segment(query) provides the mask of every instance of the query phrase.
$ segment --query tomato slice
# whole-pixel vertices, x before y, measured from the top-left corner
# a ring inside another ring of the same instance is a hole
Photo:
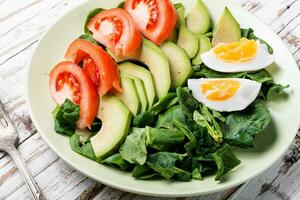
[[[170,36],[174,29],[177,21],[177,16],[176,11],[173,5],[170,0],[125,0],[125,8],[130,14],[135,24],[143,35],[158,45],[159,45]]]
[[[114,8],[109,10],[103,11],[98,14],[91,19],[87,26],[87,27],[93,34],[93,38],[103,45],[107,47],[117,55],[119,56],[122,55],[127,56],[131,54],[138,49],[141,44],[142,40],[141,36],[139,32],[134,25],[134,23],[131,17],[127,11],[123,9],[118,8]]]
[[[89,77],[79,66],[71,62],[65,61],[55,66],[55,67],[50,73],[50,92],[52,97],[58,105],[62,105],[66,98],[70,99],[73,103],[80,106],[80,117],[77,122],[77,126],[79,129],[90,128],[98,112],[99,102],[99,95],[97,94],[97,90],[91,79]]]
[[[104,95],[108,92],[112,90],[122,92],[120,85],[120,81],[119,72],[116,64],[114,60],[99,46],[88,41],[82,39],[78,39],[72,42],[67,51],[65,56],[66,60],[70,61],[76,64],[83,62],[83,66],[85,70],[90,76],[93,81],[98,88],[98,92],[100,96]],[[96,73],[93,75],[93,71]]]

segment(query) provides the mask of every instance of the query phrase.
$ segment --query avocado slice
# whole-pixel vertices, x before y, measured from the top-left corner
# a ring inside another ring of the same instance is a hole
[[[196,4],[195,5],[187,16],[186,19],[186,25],[189,30],[195,33],[200,34],[204,34],[208,32],[210,30],[211,26],[211,18],[208,10],[201,0],[197,0]]]
[[[197,36],[186,28],[187,27],[181,26],[180,31],[179,29],[179,34],[177,44],[179,46],[183,49],[184,49],[187,54],[190,57],[188,58],[193,58],[196,54],[198,50],[199,47],[198,40]]]
[[[94,151],[97,158],[102,159],[110,154],[122,144],[128,133],[132,116],[130,112],[123,102],[115,96],[111,96],[107,95],[102,97],[100,102],[99,115],[98,117],[101,119],[103,124],[101,130],[94,136],[90,139]]]
[[[239,41],[241,37],[241,33],[240,26],[239,24],[230,11],[226,6],[224,10],[224,11],[215,29],[213,38],[212,43],[213,48],[215,46],[219,43],[228,43],[235,42]]]
[[[171,87],[172,89],[176,89],[178,87],[183,85],[192,72],[192,68],[190,60],[188,56],[184,50],[172,42],[168,41],[161,45],[162,50],[168,58],[170,62],[171,80]]]
[[[210,40],[208,37],[201,35],[200,34],[198,38],[199,42],[199,49],[196,55],[192,60],[192,64],[195,65],[197,65],[202,64],[201,55],[201,54],[206,52],[210,50],[212,47]]]
[[[120,62],[131,59],[139,61],[145,64],[149,69],[154,79],[156,93],[159,99],[161,99],[166,96],[170,88],[171,83],[171,79],[169,63],[168,59],[161,49],[152,42],[146,39],[143,39],[143,42],[139,50],[132,55],[128,57],[119,57],[115,56],[112,52],[110,52],[111,56],[118,62]]]
[[[147,111],[148,105],[147,97],[146,94],[144,84],[142,80],[135,76],[133,76],[124,72],[120,72],[124,75],[133,80],[137,91],[137,95],[138,94],[141,105],[141,112],[143,112]]]
[[[186,26],[185,15],[185,9],[183,4],[181,3],[176,3],[178,4],[174,4],[175,10],[176,8],[177,17],[177,21],[176,28],[178,29],[182,26]]]
[[[148,106],[149,108],[153,105],[156,98],[155,89],[153,78],[150,72],[146,69],[138,65],[134,64],[130,62],[124,62],[118,66],[119,70],[133,76],[137,77],[142,80],[143,84],[144,85],[147,99]]]
[[[123,92],[121,93],[117,93],[116,96],[121,99],[131,112],[134,116],[135,116],[140,113],[141,109],[141,104],[137,90],[133,80],[125,75],[121,73],[120,76],[121,82],[121,86],[123,90]]]

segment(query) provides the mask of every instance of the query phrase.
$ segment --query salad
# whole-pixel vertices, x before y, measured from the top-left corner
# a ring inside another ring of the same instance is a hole
[[[183,4],[174,4],[169,0],[126,0],[115,8],[107,9],[97,8],[88,14],[84,28],[84,33],[72,42],[66,51],[65,60],[56,65],[49,74],[50,93],[57,106],[53,112],[55,133],[70,137],[70,148],[81,155],[107,166],[130,172],[133,177],[143,180],[154,179],[162,179],[184,181],[201,180],[207,176],[214,175],[217,182],[241,163],[234,152],[235,148],[250,148],[254,146],[255,136],[265,130],[271,122],[271,117],[265,103],[286,94],[284,90],[287,86],[275,83],[271,75],[265,68],[274,62],[273,50],[271,46],[256,36],[251,28],[242,29],[230,10],[226,6],[217,24],[213,25],[209,11],[201,0],[198,0],[190,12],[186,14]]]

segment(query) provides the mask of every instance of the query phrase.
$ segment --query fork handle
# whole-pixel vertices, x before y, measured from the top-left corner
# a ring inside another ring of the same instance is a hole
[[[35,200],[43,200],[45,199],[42,194],[37,184],[27,168],[25,163],[22,159],[18,151],[15,146],[13,146],[7,150],[7,153],[11,156],[18,168],[24,178],[27,185],[34,199]]]

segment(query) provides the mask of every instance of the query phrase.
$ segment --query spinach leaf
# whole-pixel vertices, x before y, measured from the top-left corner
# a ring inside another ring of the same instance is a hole
[[[256,81],[260,83],[264,83],[268,82],[273,81],[273,79],[269,72],[267,70],[263,69],[255,72],[249,72],[246,74],[246,78],[250,79],[251,80]]]
[[[123,8],[124,10],[125,5],[125,1],[120,2],[117,6],[117,8]]]
[[[192,75],[195,78],[245,78],[256,81],[261,83],[265,83],[273,80],[272,76],[264,69],[256,71],[257,72],[249,72],[229,73],[224,73],[215,71],[211,69],[204,65],[201,65],[200,69]]]
[[[171,147],[175,147],[176,149],[177,145],[178,145],[184,142],[185,136],[180,130],[174,129],[160,129],[156,128],[146,127],[146,141],[147,147],[150,147],[159,151],[166,151],[170,149]]]
[[[100,44],[100,43],[96,41],[93,37],[91,33],[87,33],[82,35],[78,38],[81,39],[86,40],[90,42],[99,46]]]
[[[266,129],[269,124],[271,120],[270,114],[268,110],[264,104],[257,100],[254,104],[243,111],[233,113],[228,116],[225,125],[226,125],[223,132],[225,140],[228,144],[238,146],[244,148],[253,147],[253,136],[261,132]]]
[[[191,145],[195,145],[196,143],[196,139],[194,135],[184,123],[176,119],[174,119],[173,122],[174,126],[176,127],[184,133],[184,134],[189,140],[191,144]],[[188,142],[187,144],[189,144]]]
[[[203,178],[198,168],[195,168],[192,173],[192,178],[195,180],[202,180]]]
[[[179,174],[181,177],[186,174],[189,173],[175,166],[177,160],[178,161],[183,160],[184,156],[185,155],[175,153],[163,152],[159,152],[154,154],[149,155],[147,161],[147,165],[152,169],[158,173],[163,177],[168,180],[170,180],[175,174]],[[179,180],[181,180],[180,178],[179,176]],[[183,179],[186,180],[186,178]]]
[[[88,30],[87,26],[91,18],[92,18],[98,14],[99,13],[105,10],[106,9],[101,8],[97,8],[93,10],[88,13],[84,26],[84,31],[86,34],[90,34],[92,33]]]
[[[125,141],[123,145],[122,145],[120,149],[120,153],[123,159],[129,162],[129,163],[143,165],[146,161],[147,156],[146,143],[145,129],[143,129],[133,128],[130,135],[127,136]]]
[[[159,117],[156,123],[156,127],[161,128],[166,128],[170,129],[174,128],[173,121],[175,119],[176,119],[184,123],[185,121],[185,116],[182,111],[181,108],[181,106],[177,105],[172,107],[164,113],[159,115]]]
[[[213,110],[212,109],[212,114],[214,118],[220,120],[221,122],[225,122],[226,120],[226,119],[220,112]]]
[[[147,126],[153,126],[155,125],[156,117],[154,113],[149,111],[148,111],[141,113],[134,117],[133,120],[133,127],[143,128]]]
[[[223,138],[222,134],[221,129],[218,123],[215,119],[213,115],[209,112],[208,108],[204,105],[202,105],[200,110],[201,114],[197,111],[194,111],[193,120],[199,125],[206,128],[211,137],[218,143],[222,143],[223,142]]]
[[[234,154],[230,146],[231,145],[225,144],[212,155],[217,165],[218,169],[217,174],[215,178],[215,180],[221,180],[222,177],[231,170],[240,164],[241,162]]]
[[[199,70],[198,70],[192,74],[192,77],[195,78],[245,78],[246,76],[246,72],[232,73],[224,73],[215,71],[209,68],[203,64],[201,66],[200,64]]]
[[[147,126],[154,126],[156,121],[156,115],[165,110],[166,110],[174,105],[178,102],[177,97],[175,93],[168,93],[165,97],[155,104],[150,110],[139,114],[133,118],[133,125],[134,127],[143,128]]]
[[[193,112],[199,108],[199,104],[197,100],[186,90],[180,87],[178,87],[177,90],[176,90],[179,103],[184,114],[190,119],[194,118],[193,117]]]
[[[65,101],[60,107],[56,113],[55,118],[55,124],[54,128],[57,133],[64,135],[68,135],[70,136],[74,134],[76,127],[76,122],[77,122],[79,118],[80,110],[79,106],[74,104],[68,99],[65,100]]]
[[[175,9],[177,9],[185,6],[181,3],[175,3],[174,5]]]
[[[176,93],[168,93],[165,97],[155,104],[150,110],[154,115],[156,115],[165,110],[166,110],[174,105],[178,102],[177,98]]]
[[[105,164],[115,168],[121,168],[119,169],[124,170],[126,171],[131,170],[133,166],[130,163],[123,159],[120,153],[118,153],[113,155],[112,155],[101,161],[102,164]]]
[[[193,120],[190,120],[185,122],[186,126],[188,129],[190,133],[192,133],[195,139],[195,142],[187,143],[185,146],[186,152],[187,150],[188,155],[194,159],[196,159],[204,161],[211,161],[212,159],[211,154],[216,151],[217,147],[218,149],[219,144],[215,142],[208,132],[206,128],[199,125]]]
[[[133,170],[132,172],[132,176],[138,179],[143,180],[153,179],[154,178],[159,177],[159,174],[157,173],[149,167],[146,165],[136,165]]]
[[[247,28],[249,29],[241,29],[241,31],[242,37],[249,38],[247,39],[260,40],[258,41],[262,44],[265,44],[267,46],[268,50],[269,53],[272,54],[273,54],[273,49],[267,42],[262,39],[258,38],[254,33],[254,30],[251,28]]]
[[[290,86],[288,85],[284,86],[284,85],[273,83],[267,90],[267,91],[266,95],[268,100],[273,99],[273,97],[275,98],[279,96],[287,96],[287,94],[284,90]]]
[[[81,144],[80,141],[80,136],[76,134],[73,134],[70,138],[70,143],[71,149],[77,153],[82,155],[93,160],[97,161],[97,159],[93,150],[92,144],[90,142],[84,143],[86,144]]]

